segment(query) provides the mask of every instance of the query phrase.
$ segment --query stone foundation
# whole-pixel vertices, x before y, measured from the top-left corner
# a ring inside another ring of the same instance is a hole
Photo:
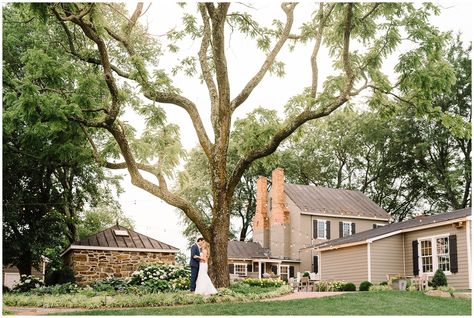
[[[112,251],[94,250],[71,250],[65,257],[65,265],[69,266],[74,271],[77,283],[85,285],[97,280],[101,280],[110,277],[117,277],[121,278],[130,277],[133,272],[136,271],[141,264],[151,264],[156,263],[175,264],[175,253],[155,252]]]

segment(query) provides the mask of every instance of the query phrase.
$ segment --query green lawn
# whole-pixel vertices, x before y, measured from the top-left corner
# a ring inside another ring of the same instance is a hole
[[[390,291],[386,292],[359,292],[346,294],[339,296],[321,298],[286,301],[260,302],[207,304],[160,308],[146,308],[111,310],[98,310],[67,313],[61,313],[61,315],[444,315],[456,315],[471,316],[471,300],[465,299],[443,298],[427,296],[420,292],[407,292]]]

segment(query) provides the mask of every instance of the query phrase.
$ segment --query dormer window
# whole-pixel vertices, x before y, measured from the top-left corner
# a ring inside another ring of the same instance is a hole
[[[129,235],[128,231],[126,230],[114,230],[115,235],[118,236],[122,236],[126,237],[124,236],[128,237]]]

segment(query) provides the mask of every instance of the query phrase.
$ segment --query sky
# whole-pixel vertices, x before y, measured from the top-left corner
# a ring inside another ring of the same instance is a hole
[[[125,191],[120,197],[119,201],[125,214],[135,222],[135,230],[149,236],[176,247],[188,255],[186,238],[182,235],[183,227],[176,209],[144,191],[131,185],[129,176],[125,173],[122,185]],[[251,96],[236,114],[236,117],[242,117],[257,106],[279,110],[282,115],[284,105],[290,97],[300,92],[301,88],[310,84],[310,77],[308,61],[311,49],[301,47],[293,52],[283,51],[280,59],[285,61],[287,74],[283,79],[267,75]],[[254,50],[245,49],[251,42],[232,34],[232,45],[225,45],[231,82],[231,98],[236,95],[258,69],[264,58],[263,54],[256,54]],[[442,9],[440,16],[431,18],[431,22],[443,31],[461,32],[463,41],[472,41],[472,3],[465,1],[444,1],[439,3]],[[158,39],[166,40],[162,35],[172,28],[180,28],[180,9],[172,2],[160,2],[152,3],[146,15],[139,20],[148,25],[150,34],[156,35]],[[195,102],[210,136],[212,136],[209,120],[209,102],[206,89],[195,79],[178,76],[175,82],[184,95]],[[167,113],[168,121],[180,125],[182,145],[189,150],[198,144],[191,122],[184,111],[173,106],[163,105]],[[284,16],[278,5],[267,1],[251,2],[254,9],[248,9],[258,21],[269,23],[276,16],[283,20]],[[295,10],[295,23],[292,33],[297,33],[297,24],[311,13],[306,9],[304,0]],[[197,55],[198,43],[185,42],[181,47],[181,55]],[[160,59],[160,67],[167,69],[176,63],[177,56],[170,56]],[[322,76],[332,73],[328,63],[324,59],[318,62]],[[138,118],[129,113],[127,120],[139,126],[141,125]],[[385,66],[389,72],[395,60],[387,62]],[[240,10],[247,7],[234,3]],[[407,47],[401,47],[400,52],[405,51]],[[326,52],[320,51],[321,58]],[[130,4],[130,11],[135,6]],[[145,1],[145,8],[149,6]]]

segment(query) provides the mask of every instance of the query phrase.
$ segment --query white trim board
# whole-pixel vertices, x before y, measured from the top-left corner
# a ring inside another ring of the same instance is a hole
[[[427,224],[419,226],[416,226],[405,229],[398,230],[391,232],[375,237],[364,240],[338,245],[332,246],[328,246],[323,248],[311,247],[305,249],[316,249],[320,251],[332,250],[354,246],[361,245],[369,243],[385,238],[404,233],[423,230],[425,229],[442,226],[449,225],[461,221],[467,220],[467,218],[462,218],[445,221]]]
[[[327,218],[330,217],[338,218],[353,219],[361,219],[373,221],[389,221],[389,218],[373,217],[362,216],[344,215],[339,215],[329,214],[314,212],[310,212],[304,211],[306,212],[300,212],[302,215],[319,216]]]

